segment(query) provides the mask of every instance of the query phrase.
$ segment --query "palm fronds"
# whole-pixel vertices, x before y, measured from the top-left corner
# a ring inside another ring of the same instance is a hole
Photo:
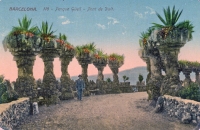
[[[94,55],[95,58],[98,59],[107,59],[108,57],[109,56],[102,51],[103,50],[98,49]]]
[[[175,26],[181,15],[183,10],[180,11],[175,9],[175,7],[174,5],[172,10],[171,12],[169,5],[168,8],[164,9],[163,8],[164,15],[165,17],[163,18],[160,14],[156,13],[157,16],[163,24],[163,25],[155,23],[151,23],[155,26],[152,27],[156,28],[171,27],[175,27]]]
[[[113,61],[122,62],[124,61],[124,55],[121,55],[114,53],[110,54],[108,57],[109,61]]]
[[[52,31],[53,22],[49,27],[49,25],[47,21],[46,22],[42,22],[42,25],[39,29],[39,34],[45,41],[49,42],[51,39],[56,38],[56,35],[54,35],[55,31]]]
[[[8,34],[11,35],[25,34],[29,35],[30,34],[30,33],[35,35],[36,34],[38,33],[38,27],[36,26],[32,26],[31,28],[31,25],[32,19],[28,19],[26,15],[21,19],[23,20],[18,19],[19,26],[15,26],[13,27],[11,32]],[[29,34],[27,34],[28,32]]]
[[[76,48],[76,55],[81,56],[79,55],[85,54],[90,54],[88,53],[93,54],[94,54],[96,50],[96,47],[94,43],[88,43],[90,44],[86,44],[81,46],[76,46],[75,50]]]

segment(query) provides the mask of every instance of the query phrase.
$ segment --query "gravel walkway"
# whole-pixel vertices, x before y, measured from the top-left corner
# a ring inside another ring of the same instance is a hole
[[[61,101],[61,103],[57,105],[51,105],[50,107],[42,106],[38,108],[40,112],[38,115],[30,116],[22,123],[22,125],[13,130],[192,130],[195,126],[189,125],[181,124],[176,120],[166,116],[163,114],[156,114],[152,112],[153,108],[149,104],[147,101],[147,96],[146,92],[138,92],[136,93],[110,94],[106,95],[99,95],[87,97],[83,97],[83,101],[78,101],[77,99],[66,101]]]

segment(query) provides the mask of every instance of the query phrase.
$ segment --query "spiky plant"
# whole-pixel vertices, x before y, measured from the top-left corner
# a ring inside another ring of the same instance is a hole
[[[42,25],[39,29],[39,34],[42,39],[49,43],[52,39],[56,38],[56,35],[54,35],[55,31],[52,31],[53,22],[49,27],[49,25],[47,21],[46,22],[42,22]]]
[[[38,32],[38,27],[36,26],[31,26],[32,19],[28,19],[26,15],[21,19],[23,20],[18,19],[19,26],[15,26],[11,29],[13,30],[8,34],[10,35],[14,35],[25,34],[26,36],[31,37],[37,34]]]
[[[76,56],[80,56],[86,54],[94,54],[96,50],[94,43],[88,43],[90,44],[86,44],[81,46],[76,46],[75,50],[76,48]]]
[[[94,58],[97,59],[107,59],[108,57],[109,56],[102,51],[103,50],[98,49],[94,55]]]
[[[113,61],[121,63],[125,62],[124,61],[124,55],[119,55],[115,53],[113,53],[108,56],[108,60],[112,62]]]
[[[151,23],[155,26],[152,27],[155,28],[162,29],[163,38],[167,38],[166,37],[170,31],[174,29],[175,28],[183,29],[187,29],[189,31],[189,35],[188,40],[191,40],[194,26],[191,24],[189,20],[184,21],[177,24],[178,21],[181,15],[183,10],[180,11],[175,9],[175,7],[174,5],[172,10],[171,12],[169,5],[166,9],[163,9],[164,15],[164,19],[161,15],[157,13],[156,14],[160,20],[163,24]]]

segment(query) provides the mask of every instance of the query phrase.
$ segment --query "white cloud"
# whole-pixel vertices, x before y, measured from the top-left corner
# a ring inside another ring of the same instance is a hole
[[[112,25],[119,23],[119,21],[115,18],[111,17],[107,17],[107,19],[112,20],[108,22],[108,26],[110,24],[114,24]]]
[[[122,32],[122,35],[125,35],[126,34],[126,30],[125,32]]]
[[[149,15],[150,14],[155,14],[156,13],[154,9],[147,6],[146,5],[146,9],[149,9],[150,11]]]
[[[74,22],[71,22],[68,18],[66,21],[62,22],[63,26],[65,24],[69,24]]]
[[[60,16],[57,18],[62,19],[67,18],[64,16]]]
[[[136,11],[133,13],[140,18],[144,18],[143,14]]]
[[[101,24],[96,24],[99,28],[104,29],[102,30],[106,29],[106,26]]]

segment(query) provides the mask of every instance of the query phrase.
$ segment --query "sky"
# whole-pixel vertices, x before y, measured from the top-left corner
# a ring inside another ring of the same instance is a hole
[[[13,26],[18,26],[18,19],[22,19],[26,14],[27,17],[32,19],[32,25],[41,26],[42,21],[46,21],[51,24],[54,23],[52,29],[56,31],[55,34],[58,35],[59,33],[66,34],[69,42],[74,46],[87,44],[88,43],[94,42],[97,48],[102,49],[106,54],[117,53],[125,56],[125,61],[123,66],[118,69],[120,71],[140,66],[146,66],[146,64],[138,55],[140,34],[151,26],[153,22],[162,24],[157,17],[156,12],[163,16],[163,8],[170,6],[171,8],[175,5],[176,9],[183,10],[183,12],[178,22],[185,20],[190,20],[193,25],[195,26],[193,36],[193,40],[189,42],[180,50],[179,59],[181,59],[200,62],[200,43],[199,45],[200,37],[200,0],[126,0],[54,0],[0,0],[0,42],[2,42],[4,38],[11,30]],[[9,51],[5,51],[2,44],[0,44],[0,75],[4,75],[6,79],[10,79],[12,82],[16,80],[18,71],[17,70],[16,63],[13,59],[13,57]],[[34,65],[33,72],[35,79],[42,78],[44,73],[44,64],[41,59],[37,56]],[[68,68],[70,76],[75,76],[81,74],[81,68],[76,59],[74,57]],[[59,58],[55,58],[54,63],[54,72],[56,77],[61,77],[61,67]],[[88,75],[94,75],[98,73],[97,69],[91,63],[88,68]],[[13,10],[14,7],[33,8],[33,11],[21,11]],[[107,65],[102,73],[106,74],[112,72]]]

